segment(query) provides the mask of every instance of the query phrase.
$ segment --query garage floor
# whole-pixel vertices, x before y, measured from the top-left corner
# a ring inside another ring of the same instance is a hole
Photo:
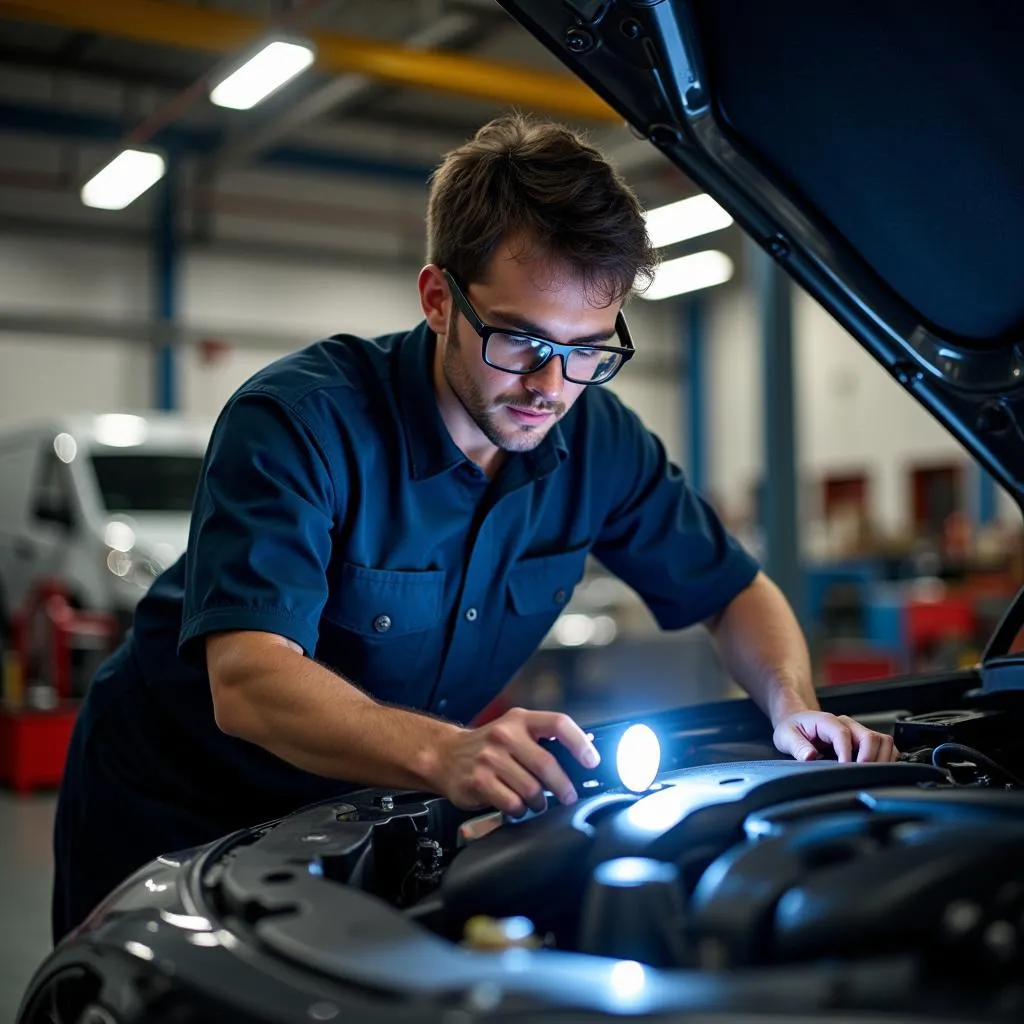
[[[0,789],[0,1024],[13,1023],[18,1005],[31,975],[51,949],[49,916],[52,863],[51,842],[53,817],[56,803],[55,795],[16,796]]]

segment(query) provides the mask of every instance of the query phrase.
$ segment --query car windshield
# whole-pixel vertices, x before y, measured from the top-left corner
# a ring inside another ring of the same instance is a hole
[[[198,454],[133,453],[111,454],[92,455],[92,461],[105,507],[110,512],[143,513],[190,513],[203,458]]]

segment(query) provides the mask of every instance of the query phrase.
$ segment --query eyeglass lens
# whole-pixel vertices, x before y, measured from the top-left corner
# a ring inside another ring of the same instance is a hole
[[[533,372],[540,368],[552,355],[552,347],[538,340],[520,336],[496,332],[489,335],[485,356],[489,363],[499,369],[522,374]],[[564,366],[564,372],[567,379],[579,383],[596,383],[612,375],[622,361],[619,354],[581,346],[568,353]]]

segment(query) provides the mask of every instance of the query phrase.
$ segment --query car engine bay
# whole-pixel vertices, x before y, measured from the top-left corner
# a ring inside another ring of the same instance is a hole
[[[546,1019],[591,1019],[611,1013],[649,1020],[684,1011],[716,1018],[856,1019],[883,1011],[893,1019],[1010,1020],[1024,1013],[1022,930],[1024,926],[1024,759],[1018,739],[1024,718],[1016,691],[967,673],[946,679],[849,687],[822,700],[863,706],[857,717],[894,734],[899,763],[798,762],[771,755],[754,707],[744,700],[686,708],[645,719],[660,740],[660,772],[637,793],[607,772],[571,807],[550,800],[547,810],[514,821],[496,812],[464,812],[434,794],[363,789],[155,863],[125,882],[39,971],[18,1022],[109,1021],[305,1020],[357,1014],[360,1020]],[[625,735],[620,723],[593,731],[607,766],[623,763],[605,752]],[[81,1016],[82,1005],[103,1007],[104,1017]],[[959,692],[955,707],[935,706]]]

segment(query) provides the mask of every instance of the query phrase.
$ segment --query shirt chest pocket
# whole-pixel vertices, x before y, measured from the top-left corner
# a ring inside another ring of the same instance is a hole
[[[590,544],[566,552],[521,559],[512,568],[508,576],[508,595],[505,616],[495,650],[495,663],[503,683],[508,681],[537,648],[571,597],[576,586],[583,577]]]
[[[442,643],[445,572],[439,570],[411,571],[376,569],[341,563],[332,574],[328,598],[322,617],[317,657],[378,699],[416,705],[430,693],[434,674],[426,672],[429,649]]]

